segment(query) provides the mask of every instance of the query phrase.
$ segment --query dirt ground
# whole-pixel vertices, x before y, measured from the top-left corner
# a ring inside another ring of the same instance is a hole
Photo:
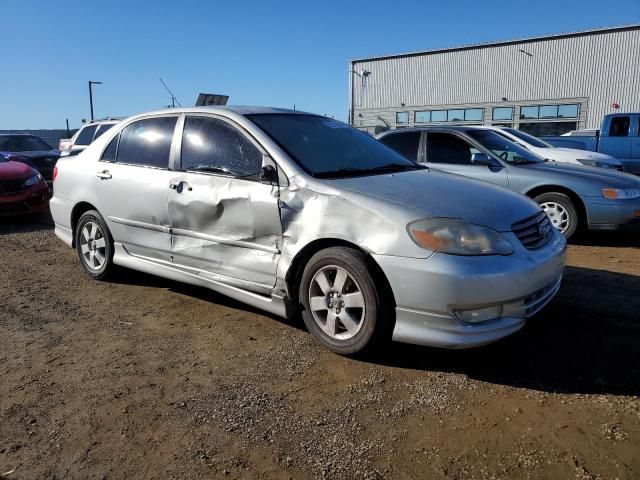
[[[206,290],[128,271],[109,284],[92,281],[82,271],[74,251],[63,245],[54,235],[48,217],[29,222],[0,221],[0,479],[112,479],[155,478],[164,479],[447,478],[510,479],[515,478],[640,479],[640,229],[588,235],[571,246],[565,280],[557,298],[521,332],[493,346],[468,351],[445,351],[397,344],[370,361],[340,358],[317,345],[299,322],[285,322]]]

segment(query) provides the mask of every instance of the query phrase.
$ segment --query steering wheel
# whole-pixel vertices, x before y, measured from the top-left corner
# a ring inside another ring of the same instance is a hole
[[[503,152],[498,156],[502,159],[506,161],[507,161],[508,157],[508,152],[505,151]]]

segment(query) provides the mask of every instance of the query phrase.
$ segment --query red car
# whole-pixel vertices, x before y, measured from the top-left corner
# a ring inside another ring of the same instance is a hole
[[[14,215],[26,213],[36,213],[48,209],[49,205],[50,193],[48,185],[40,173],[31,167],[21,162],[11,161],[0,156],[0,216],[7,215]]]

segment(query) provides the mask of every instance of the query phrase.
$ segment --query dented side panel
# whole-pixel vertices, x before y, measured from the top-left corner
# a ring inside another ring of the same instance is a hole
[[[203,270],[212,274],[227,277],[230,282],[239,281],[248,289],[260,291],[267,287],[271,288],[275,285],[276,268],[279,257],[282,232],[277,197],[277,187],[253,181],[199,173],[175,172],[171,182],[175,187],[170,191],[168,206],[172,236],[172,252],[175,264]]]

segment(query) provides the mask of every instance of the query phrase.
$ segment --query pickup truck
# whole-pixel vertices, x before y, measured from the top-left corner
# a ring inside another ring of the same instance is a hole
[[[545,141],[557,147],[563,147],[597,152],[610,155],[619,159],[623,162],[623,170],[640,176],[640,113],[617,113],[606,115],[603,119],[600,130],[575,131],[563,136],[553,137],[542,137]]]

